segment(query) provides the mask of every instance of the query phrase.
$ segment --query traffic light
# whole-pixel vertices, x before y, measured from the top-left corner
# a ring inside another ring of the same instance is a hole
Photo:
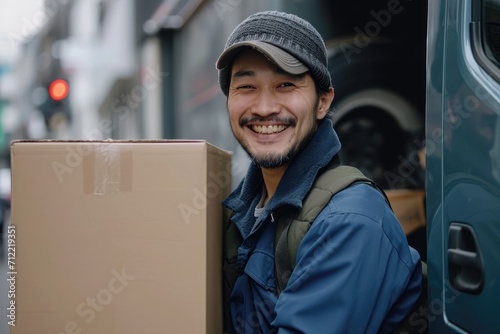
[[[64,99],[68,96],[69,90],[68,82],[63,79],[54,79],[50,84],[48,88],[48,94],[51,99],[55,101],[60,101]]]
[[[44,85],[36,89],[36,95],[38,95],[36,104],[39,110],[43,113],[48,130],[52,130],[57,127],[55,124],[59,120],[64,119],[69,120],[71,116],[69,108],[69,97],[70,90],[68,82],[62,78],[55,78]]]

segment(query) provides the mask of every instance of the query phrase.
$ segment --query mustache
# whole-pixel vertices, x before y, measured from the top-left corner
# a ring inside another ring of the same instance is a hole
[[[262,117],[244,118],[240,120],[239,124],[240,126],[244,126],[249,123],[251,122],[256,123],[263,123],[267,122],[272,123],[286,124],[291,126],[295,126],[296,122],[295,118],[289,117],[282,117],[271,116],[267,117]]]

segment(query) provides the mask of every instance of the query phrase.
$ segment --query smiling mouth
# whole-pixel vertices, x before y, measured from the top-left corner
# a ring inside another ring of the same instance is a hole
[[[269,126],[263,125],[252,125],[248,127],[253,131],[260,134],[274,134],[279,133],[285,130],[290,126],[288,125],[267,125]]]

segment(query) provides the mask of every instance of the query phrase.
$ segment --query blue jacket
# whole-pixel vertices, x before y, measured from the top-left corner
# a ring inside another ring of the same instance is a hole
[[[274,253],[275,221],[278,208],[288,206],[299,208],[317,176],[340,150],[340,143],[330,120],[325,120],[320,125],[315,135],[289,165],[274,195],[258,218],[254,218],[254,210],[262,195],[263,179],[260,169],[252,165],[241,183],[223,204],[234,212],[232,219],[242,235],[243,242],[238,251],[237,262],[240,272],[231,294],[231,310],[233,323],[238,333],[303,333],[310,334],[333,333],[389,333],[409,312],[419,296],[421,288],[421,269],[419,254],[409,246],[401,226],[379,191],[367,184],[356,184],[336,194],[318,216],[300,244],[297,254],[296,265],[287,285],[278,298],[274,273]]]

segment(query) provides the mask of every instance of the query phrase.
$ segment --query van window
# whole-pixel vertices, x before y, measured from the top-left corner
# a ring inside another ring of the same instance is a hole
[[[485,54],[490,61],[498,68],[500,68],[500,0],[482,0],[482,14],[481,27],[483,34],[483,46]]]
[[[471,31],[471,43],[472,51],[477,62],[490,76],[500,83],[500,0],[472,0],[472,19],[470,27]]]

